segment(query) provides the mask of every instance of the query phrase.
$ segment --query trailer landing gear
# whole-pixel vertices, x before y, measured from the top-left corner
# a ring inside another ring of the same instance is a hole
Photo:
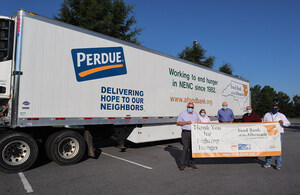
[[[120,150],[120,152],[125,152],[126,150],[125,142],[128,137],[134,129],[137,126],[123,125],[115,125],[114,128],[114,134],[111,138],[118,142]]]

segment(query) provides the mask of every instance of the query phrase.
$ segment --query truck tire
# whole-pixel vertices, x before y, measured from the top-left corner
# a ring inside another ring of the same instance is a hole
[[[80,134],[74,131],[70,130],[62,130],[64,131],[59,131],[50,135],[46,141],[45,146],[46,151],[48,158],[60,165],[69,165],[74,164],[81,160],[85,152],[85,147],[86,147],[84,139]]]
[[[22,171],[27,169],[33,165],[37,158],[38,154],[38,147],[36,142],[30,135],[20,132],[9,132],[2,135],[1,134],[0,141],[0,156],[1,154],[0,163],[0,167],[1,171],[9,173],[13,173]]]

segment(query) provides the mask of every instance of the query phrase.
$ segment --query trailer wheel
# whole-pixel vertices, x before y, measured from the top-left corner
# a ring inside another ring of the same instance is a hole
[[[33,165],[37,158],[38,154],[38,148],[37,144],[33,138],[27,134],[19,132],[10,132],[5,134],[1,135],[0,142],[0,152],[1,156],[0,163],[0,169],[5,172],[10,173],[19,172],[27,169]]]
[[[68,130],[64,130],[66,131],[59,131],[49,136],[45,144],[47,154],[49,158],[50,159],[61,165],[67,165],[74,164],[81,160],[84,154],[85,150],[85,142],[83,137],[78,133],[74,131]]]

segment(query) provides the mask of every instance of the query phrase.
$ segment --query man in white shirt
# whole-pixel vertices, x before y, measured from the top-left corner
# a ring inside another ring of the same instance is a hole
[[[265,114],[263,118],[263,122],[269,122],[278,121],[280,124],[280,128],[279,128],[281,139],[281,146],[282,144],[282,136],[284,132],[284,127],[286,127],[290,126],[291,123],[288,120],[285,115],[279,112],[278,113],[279,108],[278,105],[274,104],[272,108],[272,111]],[[275,159],[276,166],[275,168],[276,170],[280,170],[281,166],[282,158],[281,154],[280,156],[276,156]],[[266,164],[262,166],[265,168],[267,168],[271,167],[271,165],[272,161],[271,156],[267,156],[266,159]]]

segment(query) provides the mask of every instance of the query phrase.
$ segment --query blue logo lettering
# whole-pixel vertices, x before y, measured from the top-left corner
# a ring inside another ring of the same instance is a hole
[[[73,49],[71,51],[76,77],[78,82],[96,79],[102,78],[119,75],[127,74],[125,59],[123,49],[122,47],[110,47],[108,48],[95,48]]]

